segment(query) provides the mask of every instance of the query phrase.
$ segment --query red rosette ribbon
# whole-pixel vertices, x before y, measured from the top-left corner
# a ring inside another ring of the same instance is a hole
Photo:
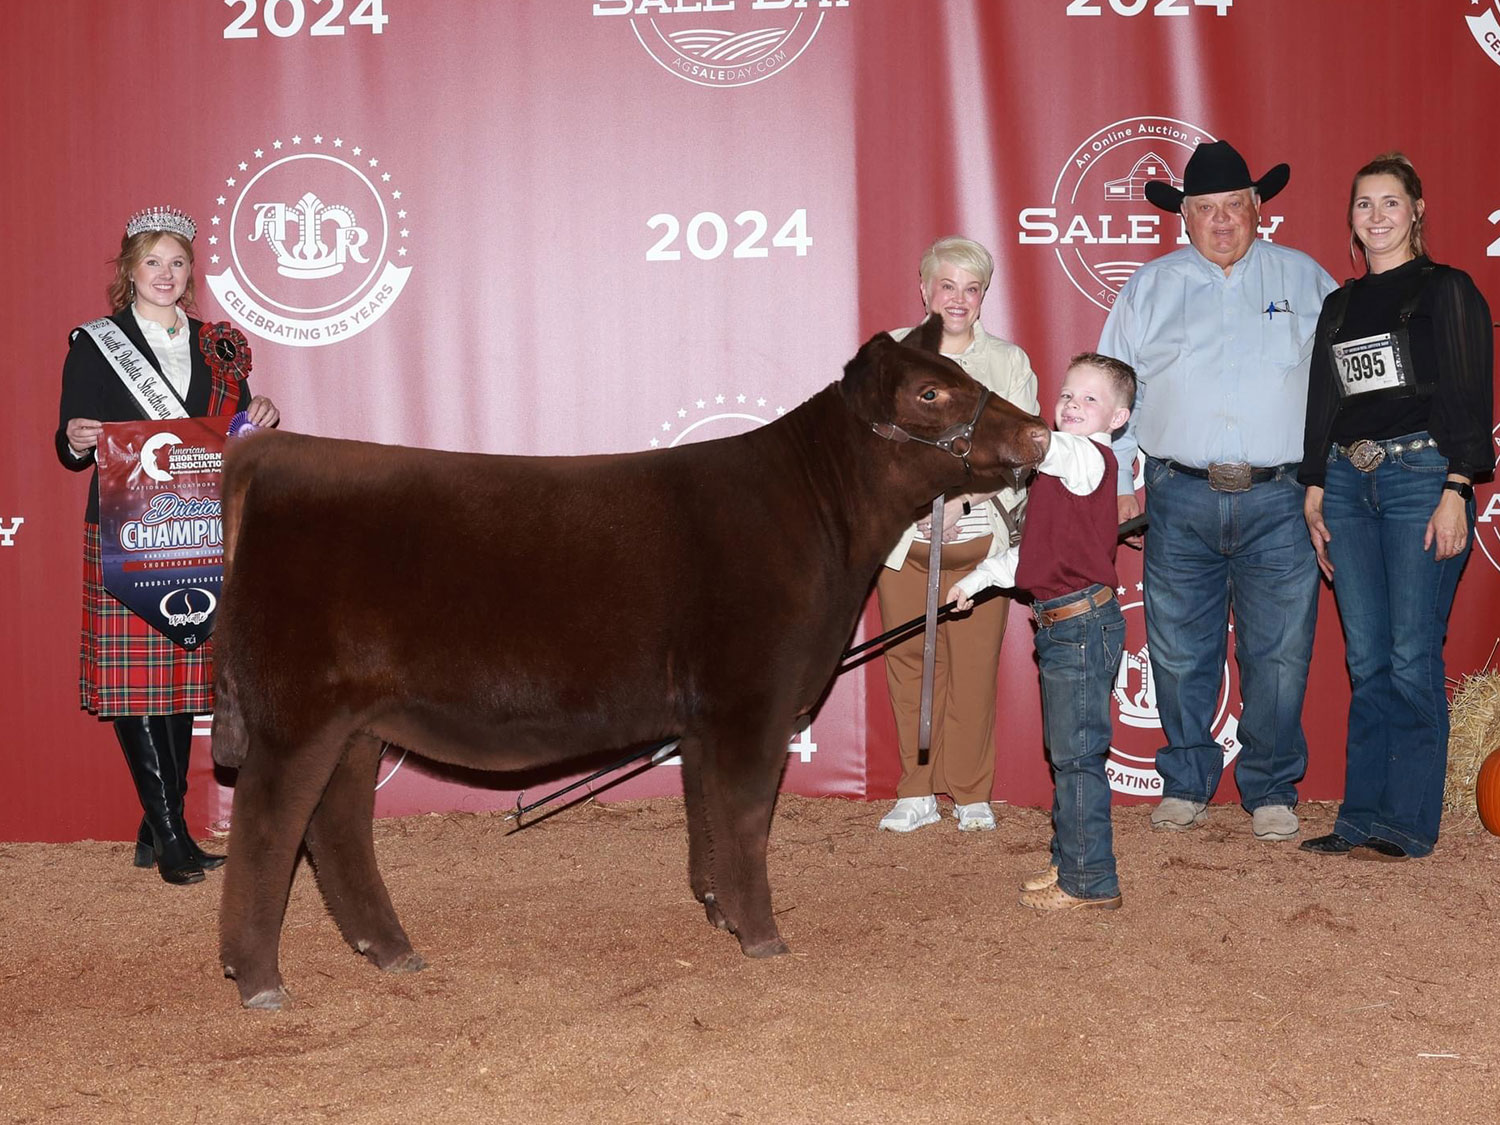
[[[252,366],[251,348],[245,335],[227,321],[204,323],[199,332],[198,342],[200,350],[210,367],[222,378],[242,381],[248,377]]]

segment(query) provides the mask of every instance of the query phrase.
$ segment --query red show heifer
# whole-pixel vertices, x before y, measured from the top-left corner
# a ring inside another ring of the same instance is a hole
[[[285,998],[278,963],[280,930],[299,847],[305,842],[326,904],[347,942],[383,970],[421,969],[376,866],[372,836],[373,788],[383,740],[457,766],[510,772],[680,736],[692,890],[714,925],[732,931],[751,957],[786,952],[773,917],[766,865],[768,830],[794,726],[823,696],[880,564],[916,511],[941,492],[995,486],[1040,459],[1045,428],[934,353],[941,322],[935,316],[919,335],[923,351],[879,334],[863,346],[836,382],[778,420],[741,436],[634,454],[558,458],[469,455],[262,431],[230,444],[225,473],[226,576],[216,633],[217,697],[212,749],[218,763],[239,768],[220,924],[222,963],[247,1007],[278,1008]],[[970,422],[973,436],[929,444]]]

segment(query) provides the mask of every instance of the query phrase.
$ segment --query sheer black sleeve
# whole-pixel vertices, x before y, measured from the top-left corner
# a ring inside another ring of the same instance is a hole
[[[1471,477],[1491,475],[1496,463],[1493,439],[1493,324],[1488,304],[1465,271],[1446,267],[1433,279],[1431,308],[1439,369],[1428,429],[1449,462],[1449,471]]]
[[[1306,486],[1323,487],[1325,479],[1330,436],[1339,405],[1339,400],[1328,348],[1331,332],[1332,306],[1344,291],[1340,289],[1331,293],[1325,301],[1316,329],[1310,365],[1302,463],[1298,473],[1298,480]]]

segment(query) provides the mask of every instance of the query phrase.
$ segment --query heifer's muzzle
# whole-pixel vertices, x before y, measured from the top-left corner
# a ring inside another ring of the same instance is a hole
[[[961,460],[967,473],[973,474],[968,458],[973,446],[973,435],[988,399],[993,392],[983,387],[973,417],[966,423],[958,423],[945,430],[934,439],[928,439],[909,433],[893,423],[887,422],[871,422],[872,431],[883,438],[899,443],[911,440],[937,447]]]

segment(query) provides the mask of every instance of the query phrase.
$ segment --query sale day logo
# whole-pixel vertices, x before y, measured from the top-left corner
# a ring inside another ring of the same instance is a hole
[[[725,88],[747,86],[766,80],[791,66],[813,44],[831,9],[849,8],[850,0],[594,0],[592,11],[595,17],[626,17],[637,41],[659,66],[694,85]]]
[[[362,145],[337,135],[292,133],[255,148],[233,166],[213,204],[207,241],[207,283],[226,313],[249,333],[274,342],[305,348],[331,344],[364,331],[381,318],[399,297],[411,273],[408,212],[400,185],[378,157]]]

